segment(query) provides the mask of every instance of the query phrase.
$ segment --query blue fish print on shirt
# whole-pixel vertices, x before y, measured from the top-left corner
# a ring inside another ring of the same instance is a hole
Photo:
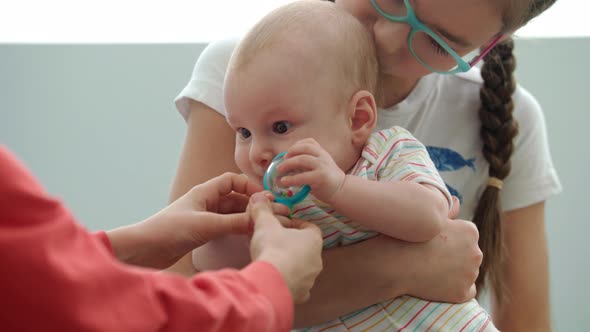
[[[474,172],[476,171],[475,162],[475,158],[467,159],[464,158],[457,152],[447,148],[428,146],[426,148],[431,158],[439,172],[443,172],[456,171],[467,167],[471,168]],[[462,196],[458,190],[445,183],[451,195],[456,196],[462,203],[463,201]]]
[[[450,149],[438,147],[427,146],[426,148],[430,156],[439,172],[446,171],[455,171],[461,169],[465,167],[470,167],[475,173],[475,158],[468,159],[464,159],[460,154]]]

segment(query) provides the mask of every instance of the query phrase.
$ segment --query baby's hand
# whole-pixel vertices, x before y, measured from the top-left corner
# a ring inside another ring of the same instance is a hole
[[[306,184],[310,186],[314,195],[319,199],[328,203],[335,193],[342,187],[345,177],[345,173],[339,167],[328,152],[319,145],[314,139],[309,138],[297,142],[288,150],[284,162],[276,168],[282,174],[286,174],[290,172],[300,172],[295,174],[284,176],[281,180],[281,185],[286,187],[295,186],[301,186]]]

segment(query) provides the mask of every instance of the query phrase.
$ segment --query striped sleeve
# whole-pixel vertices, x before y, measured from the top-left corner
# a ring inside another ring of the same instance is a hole
[[[436,187],[444,194],[449,203],[449,208],[452,204],[452,198],[446,186],[429,155],[424,145],[420,142],[408,131],[400,127],[393,127],[391,128],[377,132],[372,135],[366,147],[366,153],[375,156],[375,173],[377,181],[410,181],[423,184],[428,184]]]

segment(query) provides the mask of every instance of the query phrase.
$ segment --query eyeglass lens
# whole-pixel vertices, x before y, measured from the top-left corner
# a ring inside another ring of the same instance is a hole
[[[420,30],[416,30],[411,33],[411,37],[408,41],[411,48],[415,56],[425,65],[436,71],[445,72],[454,70],[457,66],[457,62],[452,55],[448,53],[442,45],[433,37],[424,31]],[[402,19],[408,15],[408,10],[403,0],[375,0],[375,2],[382,11],[392,16]],[[459,54],[464,61],[468,63],[477,56],[477,52],[471,52],[462,56]]]

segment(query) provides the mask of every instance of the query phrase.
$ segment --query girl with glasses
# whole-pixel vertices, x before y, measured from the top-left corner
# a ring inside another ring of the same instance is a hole
[[[356,17],[369,31],[374,41],[380,66],[378,100],[380,106],[377,129],[389,128],[394,124],[404,127],[426,146],[449,190],[461,200],[461,211],[449,217],[472,220],[479,228],[479,244],[484,254],[480,270],[481,253],[477,246],[477,234],[469,222],[458,220],[446,222],[440,235],[424,244],[411,244],[385,237],[378,237],[355,245],[327,250],[324,254],[325,269],[319,277],[310,302],[296,308],[296,326],[316,325],[373,303],[405,294],[436,301],[462,302],[475,296],[474,282],[477,276],[478,289],[488,285],[492,293],[492,312],[496,326],[501,330],[549,330],[548,270],[546,238],[544,232],[544,201],[561,189],[549,152],[542,111],[533,96],[515,83],[512,74],[515,65],[510,34],[553,4],[552,0],[335,0],[336,4]],[[237,170],[233,157],[235,135],[226,123],[222,88],[226,67],[237,40],[228,40],[210,44],[200,56],[189,83],[176,100],[177,107],[188,123],[188,132],[178,171],[172,190],[171,199],[178,197],[194,185],[222,172]],[[195,273],[188,255],[173,268],[180,273]],[[234,241],[228,238],[209,245],[212,253],[218,248],[232,248]],[[483,59],[482,69],[471,68]]]

